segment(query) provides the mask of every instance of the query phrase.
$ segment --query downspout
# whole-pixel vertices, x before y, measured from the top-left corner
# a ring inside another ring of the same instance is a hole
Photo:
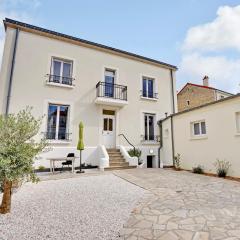
[[[175,100],[174,95],[175,97],[174,86],[173,71],[174,70],[170,69],[171,84],[172,98],[172,112],[174,115],[175,111]]]
[[[175,156],[175,149],[174,136],[174,132],[173,128],[174,130],[173,123],[173,116],[172,115],[170,116],[171,120],[171,135],[172,149],[172,154],[173,166],[175,166],[174,158]]]
[[[9,111],[10,101],[12,89],[13,75],[14,70],[15,62],[16,51],[18,38],[19,32],[19,28],[17,28],[16,31],[14,43],[13,53],[12,57],[10,73],[8,88],[7,94],[6,105],[5,114],[8,115]]]
[[[157,123],[159,127],[159,131],[160,139],[158,151],[158,168],[162,167],[161,166],[161,160],[160,153],[162,146],[163,142],[162,141],[162,120],[159,120]]]

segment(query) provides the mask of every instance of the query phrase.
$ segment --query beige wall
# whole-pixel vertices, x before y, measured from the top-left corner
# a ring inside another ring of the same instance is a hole
[[[17,112],[29,105],[34,107],[33,111],[35,116],[41,116],[47,113],[47,102],[69,104],[71,109],[70,116],[69,128],[72,135],[72,142],[65,144],[52,144],[59,148],[68,148],[75,147],[77,143],[78,133],[78,126],[80,119],[85,124],[85,145],[88,147],[95,147],[101,143],[102,121],[102,109],[111,109],[116,110],[117,116],[118,133],[124,133],[134,145],[142,146],[140,136],[143,132],[144,127],[143,116],[143,112],[156,113],[156,121],[165,116],[165,111],[169,114],[173,113],[172,104],[172,92],[171,85],[170,70],[166,68],[133,60],[101,51],[80,46],[34,34],[21,31],[20,30],[16,55],[16,62],[13,79],[12,93],[10,107],[10,112]],[[94,102],[96,97],[96,83],[103,80],[105,67],[117,70],[117,84],[126,85],[128,88],[128,105],[121,108],[98,105]],[[73,66],[74,88],[66,88],[46,85],[47,79],[45,75],[50,73],[51,56],[73,60]],[[143,75],[155,78],[159,98],[155,101],[140,99],[140,90],[142,90],[142,82],[141,80]],[[1,85],[7,80],[7,60],[6,62],[7,54],[4,55],[1,77]],[[117,137],[117,144],[128,145],[125,141]],[[154,148],[157,154],[158,143],[146,147]],[[46,131],[46,116],[41,131]],[[6,39],[10,38],[12,34],[12,30],[7,32]],[[155,134],[159,134],[157,124]],[[176,90],[175,81],[174,83],[174,93]],[[2,99],[4,94],[2,90],[1,97]],[[7,41],[5,47],[9,48]],[[175,95],[175,107],[177,103]]]
[[[175,152],[175,154],[180,153],[181,155],[182,167],[185,169],[191,169],[199,164],[204,166],[206,172],[215,172],[215,168],[213,164],[217,158],[221,160],[225,159],[232,164],[229,175],[240,177],[240,147],[240,134],[237,130],[236,125],[236,112],[240,112],[240,96],[235,98],[231,99],[181,114],[177,115],[173,117]],[[193,138],[191,134],[191,130],[190,126],[193,121],[205,120],[207,132],[206,137],[202,138]],[[168,121],[162,124],[167,128]]]

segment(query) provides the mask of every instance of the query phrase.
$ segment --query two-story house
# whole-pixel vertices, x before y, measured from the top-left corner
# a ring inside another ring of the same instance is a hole
[[[126,139],[133,145],[142,151],[141,159],[150,167],[159,167],[158,155],[159,145],[158,139],[159,133],[157,121],[165,116],[165,113],[171,114],[176,112],[177,105],[175,81],[175,66],[114,48],[88,41],[10,19],[4,19],[6,33],[0,80],[0,108],[2,114],[15,113],[29,105],[33,107],[33,114],[37,117],[45,115],[38,137],[46,136],[50,143],[52,150],[41,155],[42,159],[36,161],[36,167],[40,165],[49,166],[47,158],[66,156],[70,151],[77,154],[76,147],[78,140],[78,125],[81,120],[84,125],[84,137],[85,149],[83,153],[83,159],[85,163],[106,167],[110,167],[111,157],[108,149],[120,149],[125,160],[129,161],[127,151],[131,147]],[[131,161],[129,165],[137,165]]]
[[[228,97],[234,95],[225,91],[214,88],[210,86],[209,85],[209,78],[208,76],[204,76],[203,81],[203,85],[194,84],[192,83],[188,83],[179,91],[177,95],[178,107],[178,111],[183,111],[189,109],[206,104],[212,102]]]

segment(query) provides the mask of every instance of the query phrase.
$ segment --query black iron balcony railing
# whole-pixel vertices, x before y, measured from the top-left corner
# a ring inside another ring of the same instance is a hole
[[[56,133],[55,131],[46,131],[48,132],[43,132],[45,138],[49,140],[53,140],[68,141],[70,140],[70,137],[71,133],[65,132],[60,132]]]
[[[73,82],[75,79],[71,77],[67,77],[55,75],[48,74],[46,75],[47,77],[47,82],[52,83],[57,83],[70,86],[73,86]]]
[[[140,92],[141,96],[142,97],[156,99],[158,99],[158,93],[156,93],[152,91],[145,91],[141,90]]]
[[[160,136],[158,135],[141,135],[141,138],[143,142],[146,141],[156,142],[160,142]]]
[[[99,97],[103,97],[110,98],[127,101],[127,86],[120,85],[116,84],[112,84],[104,82],[98,82],[96,86],[96,96]]]

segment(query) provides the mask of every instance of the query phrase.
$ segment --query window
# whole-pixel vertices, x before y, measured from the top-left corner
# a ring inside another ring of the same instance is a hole
[[[190,104],[190,100],[187,100],[187,106],[191,105]]]
[[[144,140],[147,141],[154,141],[154,129],[155,115],[153,114],[146,114],[148,113],[144,114]]]
[[[237,133],[240,133],[240,112],[236,112],[236,127]]]
[[[195,136],[199,136],[206,135],[206,126],[205,121],[199,121],[201,122],[196,122],[192,123],[193,129],[193,135]]]
[[[63,60],[55,58],[52,58],[52,65],[50,82],[59,83],[68,85],[72,85],[72,68],[73,62],[68,60]]]
[[[108,97],[114,97],[114,90],[115,78],[116,72],[115,70],[105,69],[104,82],[105,80],[105,96]]]
[[[69,106],[63,105],[61,105],[49,104],[48,109],[47,131],[47,139],[58,140],[68,140],[68,134],[67,130],[69,114]]]
[[[154,79],[145,77],[143,77],[142,82],[142,95],[143,97],[152,98],[156,98],[156,94],[154,92]]]

